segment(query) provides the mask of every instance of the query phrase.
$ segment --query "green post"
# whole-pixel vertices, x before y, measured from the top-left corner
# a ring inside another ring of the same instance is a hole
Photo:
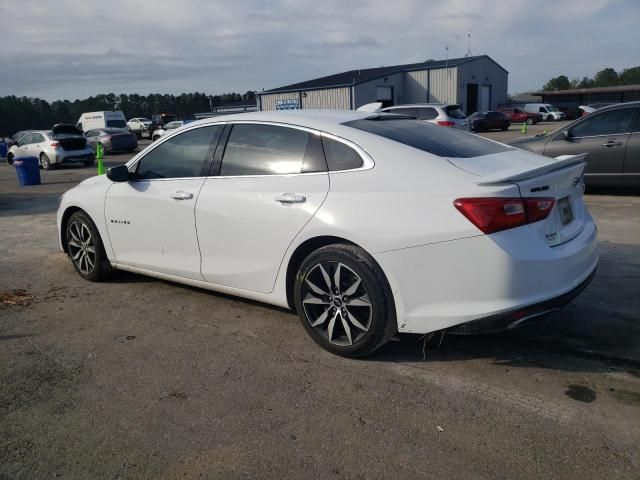
[[[96,149],[96,157],[98,161],[98,175],[102,175],[106,173],[103,162],[104,150],[104,146],[100,143],[98,143]]]
[[[543,131],[543,135],[547,135],[547,132],[548,134],[546,127]]]
[[[523,134],[527,134],[527,125],[526,120],[522,125],[521,129],[521,133]]]

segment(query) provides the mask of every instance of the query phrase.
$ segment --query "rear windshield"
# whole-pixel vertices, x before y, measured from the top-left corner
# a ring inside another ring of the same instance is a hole
[[[109,134],[117,134],[128,133],[128,130],[121,128],[104,128],[106,129],[102,129],[102,132]]]
[[[494,154],[512,150],[512,148],[506,146],[469,133],[417,120],[394,117],[388,118],[381,116],[343,123],[344,125],[384,137],[441,157],[456,158],[466,158]]]
[[[453,106],[448,106],[444,108],[445,112],[446,112],[447,116],[457,119],[464,119],[467,117],[466,116],[462,110],[461,111],[460,105],[451,105]]]
[[[106,126],[108,127],[119,128],[126,128],[126,124],[125,120],[107,120],[106,122]]]

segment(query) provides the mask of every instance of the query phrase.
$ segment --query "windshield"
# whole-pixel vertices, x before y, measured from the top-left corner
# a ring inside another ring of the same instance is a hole
[[[452,105],[444,108],[445,111],[447,115],[448,116],[452,118],[459,119],[464,119],[467,117],[461,109],[460,105]]]
[[[151,121],[149,119],[145,118],[138,118],[139,122],[146,123],[151,123]]]
[[[559,111],[558,108],[557,108],[553,106],[549,105],[547,106],[546,106],[548,111],[553,112],[557,112]]]
[[[456,129],[444,128],[430,123],[408,118],[370,117],[365,119],[346,122],[344,125],[378,135],[403,144],[441,157],[456,158],[467,158],[499,153],[511,150],[508,146],[465,132]]]

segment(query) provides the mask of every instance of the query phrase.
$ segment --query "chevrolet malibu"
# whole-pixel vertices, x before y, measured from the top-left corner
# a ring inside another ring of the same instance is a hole
[[[344,356],[363,356],[374,351],[399,332],[424,333],[445,330],[463,333],[509,328],[563,306],[590,282],[597,266],[596,227],[583,201],[583,155],[551,159],[468,134],[392,113],[283,111],[248,113],[199,121],[167,134],[123,165],[111,168],[105,176],[91,177],[63,195],[57,217],[60,246],[69,256],[78,274],[89,281],[102,281],[116,268],[294,309],[311,338],[327,350]]]

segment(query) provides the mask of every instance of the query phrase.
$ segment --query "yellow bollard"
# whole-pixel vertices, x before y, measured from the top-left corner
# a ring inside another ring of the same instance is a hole
[[[527,134],[527,124],[526,122],[527,121],[523,122],[521,129],[521,133],[523,134]]]
[[[98,175],[102,175],[106,173],[103,162],[104,152],[104,148],[102,144],[98,142],[96,149],[96,158],[98,161],[98,165],[97,167],[98,171]]]
[[[545,129],[547,128],[543,129],[543,135],[547,135],[547,129]]]

